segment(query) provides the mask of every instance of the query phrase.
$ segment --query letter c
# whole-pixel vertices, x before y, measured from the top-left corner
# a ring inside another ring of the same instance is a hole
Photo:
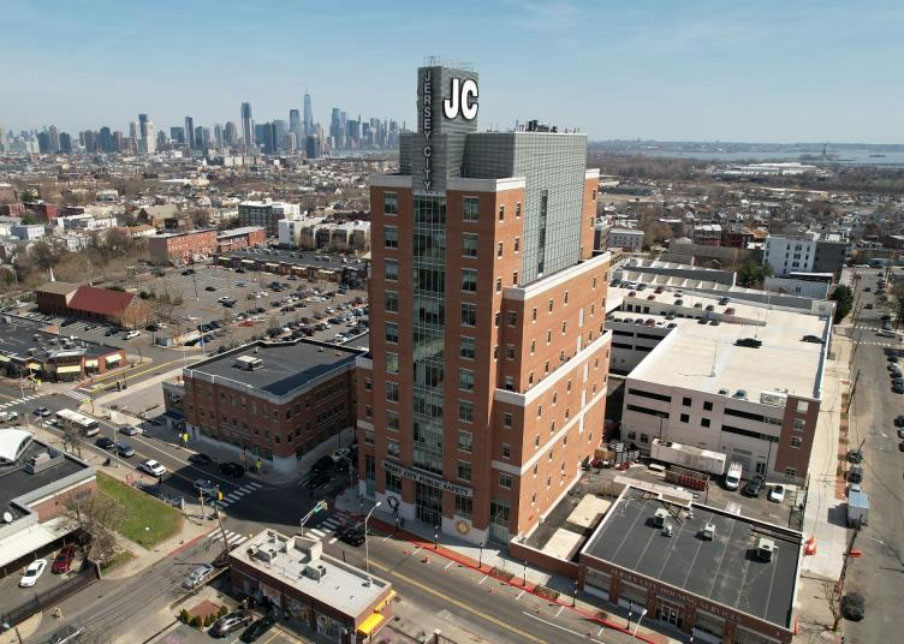
[[[478,108],[477,100],[478,94],[478,87],[476,81],[472,79],[467,79],[462,83],[461,90],[461,104],[460,108],[462,116],[467,120],[472,120],[477,116]]]

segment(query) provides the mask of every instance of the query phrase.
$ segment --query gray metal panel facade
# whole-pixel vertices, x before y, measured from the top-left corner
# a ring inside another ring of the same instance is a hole
[[[585,135],[537,132],[473,133],[467,136],[464,163],[464,177],[480,178],[524,177],[526,181],[525,201],[523,205],[524,229],[522,266],[523,284],[530,284],[544,275],[548,275],[576,264],[580,258],[580,241],[587,140]],[[546,222],[543,226],[541,214],[541,198],[545,190],[547,197]],[[540,243],[543,238],[542,231],[545,227],[545,244]]]

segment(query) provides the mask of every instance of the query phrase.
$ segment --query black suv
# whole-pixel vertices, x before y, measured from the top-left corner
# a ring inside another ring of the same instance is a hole
[[[245,472],[245,468],[240,464],[232,462],[226,462],[228,463],[223,463],[218,466],[218,471],[223,474],[234,477],[239,477],[243,476]]]
[[[747,483],[743,490],[744,495],[752,497],[758,497],[765,486],[765,478],[761,475],[755,475]]]

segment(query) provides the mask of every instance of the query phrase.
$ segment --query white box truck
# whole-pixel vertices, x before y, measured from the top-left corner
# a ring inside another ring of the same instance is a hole
[[[679,466],[688,469],[704,472],[714,476],[721,476],[725,473],[726,459],[725,454],[678,443],[671,441],[666,441],[654,438],[651,444],[651,458],[656,461]]]

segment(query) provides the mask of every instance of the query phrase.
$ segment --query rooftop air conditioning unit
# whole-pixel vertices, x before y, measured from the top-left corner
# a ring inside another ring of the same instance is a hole
[[[768,562],[772,561],[774,555],[777,550],[777,547],[774,540],[762,537],[757,540],[756,553],[757,558],[764,562]]]
[[[716,525],[710,522],[706,524],[701,532],[701,538],[705,540],[713,541],[716,533]]]

